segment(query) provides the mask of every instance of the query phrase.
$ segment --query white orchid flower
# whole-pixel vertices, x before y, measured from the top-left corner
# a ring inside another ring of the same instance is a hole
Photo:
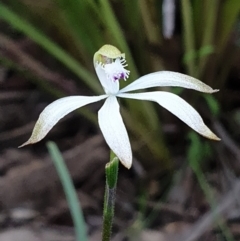
[[[94,64],[97,75],[105,92],[105,95],[95,96],[74,96],[66,97],[56,100],[45,108],[40,115],[36,123],[31,136],[28,141],[21,145],[20,147],[38,142],[43,139],[58,121],[66,115],[76,109],[91,103],[106,99],[98,114],[98,122],[103,135],[109,147],[116,155],[125,167],[130,168],[132,164],[132,152],[128,134],[120,113],[117,97],[153,101],[162,106],[175,115],[198,133],[208,138],[215,140],[220,140],[204,123],[201,117],[197,111],[181,98],[174,94],[163,91],[155,91],[139,93],[127,93],[134,90],[139,90],[153,87],[176,86],[208,93],[213,93],[218,91],[213,89],[199,80],[183,74],[169,71],[161,71],[145,75],[136,80],[124,88],[119,91],[119,80],[128,78],[130,72],[124,68],[127,66],[125,59],[125,55],[121,53],[118,49],[110,45],[104,45],[94,56]]]

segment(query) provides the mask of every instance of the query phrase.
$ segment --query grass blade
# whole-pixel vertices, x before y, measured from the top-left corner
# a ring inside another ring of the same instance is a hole
[[[87,235],[86,226],[82,212],[80,205],[75,188],[74,187],[73,182],[66,166],[62,156],[57,146],[54,142],[47,142],[47,147],[57,171],[62,184],[70,210],[74,225],[77,239],[79,241],[86,241],[88,240]]]

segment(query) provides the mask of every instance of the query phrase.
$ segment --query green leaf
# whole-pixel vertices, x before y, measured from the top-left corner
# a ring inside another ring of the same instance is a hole
[[[215,117],[219,115],[220,111],[220,107],[218,102],[214,96],[210,95],[205,95],[202,97],[204,97],[206,101],[211,112]]]
[[[221,50],[225,45],[229,37],[229,35],[232,30],[234,25],[238,18],[240,11],[240,1],[238,0],[226,0],[228,1],[224,1],[221,11],[222,12],[218,15],[220,16],[219,26],[221,26],[219,30],[217,40],[218,38],[218,48]]]
[[[74,225],[77,239],[79,241],[86,241],[88,240],[87,235],[86,226],[78,197],[72,180],[62,156],[57,146],[54,142],[47,142],[47,147],[57,171],[63,187],[66,197],[70,210]]]

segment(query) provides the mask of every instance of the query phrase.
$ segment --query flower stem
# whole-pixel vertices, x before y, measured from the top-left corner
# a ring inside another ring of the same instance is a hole
[[[104,200],[103,221],[102,241],[109,241],[111,236],[112,226],[114,215],[115,198],[117,182],[118,174],[118,169],[119,161],[117,157],[114,157],[114,155],[111,150],[110,161],[110,162],[106,164],[105,170],[106,178],[106,183]]]

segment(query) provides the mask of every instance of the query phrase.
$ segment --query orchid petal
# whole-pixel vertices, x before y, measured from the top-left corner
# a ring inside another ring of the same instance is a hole
[[[157,91],[153,92],[138,93],[132,94],[119,94],[117,95],[118,97],[135,99],[142,100],[147,100],[156,102],[160,105],[165,108],[184,122],[194,130],[200,134],[210,139],[217,140],[221,140],[204,124],[203,120],[197,111],[190,105],[184,100],[176,95],[168,92],[160,91]]]
[[[118,92],[119,90],[119,81],[113,81],[107,77],[106,73],[103,68],[101,64],[100,63],[96,63],[95,65],[95,69],[98,77],[103,88],[106,94],[114,94]]]
[[[57,100],[52,103],[45,108],[40,115],[36,123],[31,136],[27,142],[23,143],[20,147],[38,142],[44,138],[47,134],[59,120],[69,113],[76,109],[91,103],[99,101],[107,97],[106,95],[102,95],[100,96],[91,96],[93,97],[85,96],[75,96],[65,97]]]
[[[157,72],[145,75],[139,78],[124,88],[119,91],[120,93],[131,92],[129,91],[144,89],[154,87],[166,87],[168,86],[181,87],[189,89],[193,89],[202,92],[209,93],[213,93],[219,91],[213,89],[199,80],[189,76],[180,73],[168,71],[160,71],[158,72]]]
[[[110,148],[116,155],[125,167],[130,168],[132,164],[132,153],[128,135],[119,110],[119,105],[117,100],[115,96],[109,96],[106,100],[104,104],[98,113],[98,119],[101,131],[107,143]]]

